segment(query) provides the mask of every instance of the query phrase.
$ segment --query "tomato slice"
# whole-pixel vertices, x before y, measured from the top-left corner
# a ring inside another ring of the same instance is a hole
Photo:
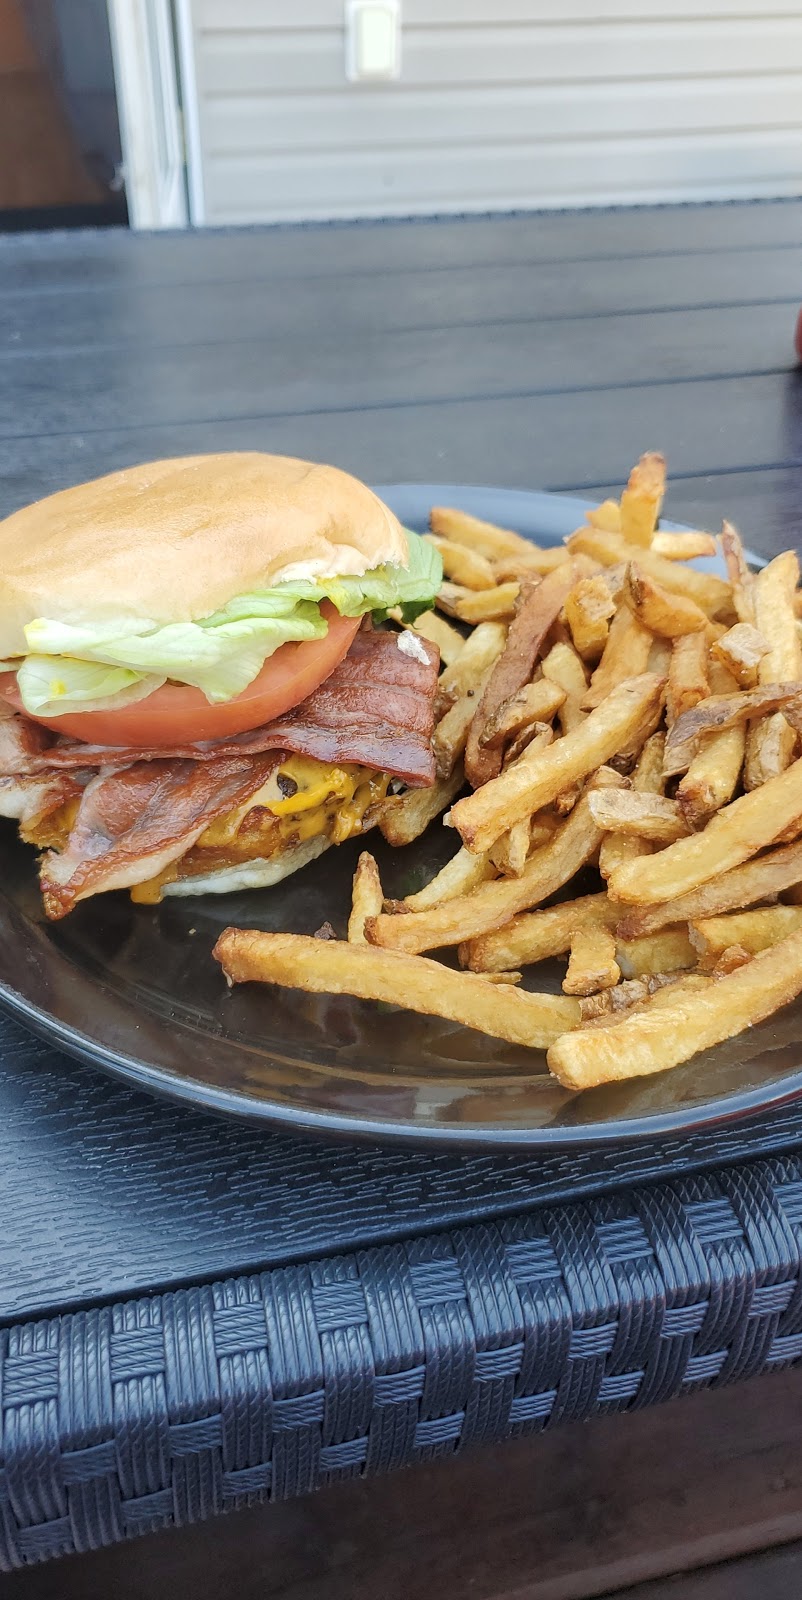
[[[76,712],[57,717],[32,717],[55,731],[93,744],[133,748],[164,747],[227,738],[264,725],[300,703],[334,671],[349,649],[362,619],[342,616],[325,600],[320,607],[329,624],[327,634],[323,639],[283,644],[266,662],[262,670],[243,693],[228,702],[212,705],[196,687],[167,684],[137,703],[114,710]],[[22,704],[14,673],[0,674],[0,694],[18,711],[30,716]]]

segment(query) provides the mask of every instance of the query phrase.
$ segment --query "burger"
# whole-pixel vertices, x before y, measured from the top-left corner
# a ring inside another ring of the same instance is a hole
[[[41,851],[40,878],[46,915],[57,920],[88,896],[123,887],[139,902],[273,885],[329,847],[362,831],[390,786],[427,786],[435,779],[431,740],[438,661],[436,649],[416,633],[380,626],[389,616],[408,622],[431,605],[441,578],[440,559],[430,543],[405,529],[371,489],[340,470],[291,458],[249,452],[188,457],[143,464],[52,495],[0,521],[0,815],[18,820],[22,838]]]

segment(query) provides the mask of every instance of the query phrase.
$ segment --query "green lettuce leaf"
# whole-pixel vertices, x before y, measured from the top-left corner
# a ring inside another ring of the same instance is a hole
[[[123,668],[63,657],[28,655],[18,669],[18,686],[25,706],[32,714],[55,716],[74,710],[119,708],[145,698],[165,682],[164,676],[146,675]]]
[[[31,654],[22,662],[0,663],[0,670],[17,669],[22,702],[31,713],[59,714],[74,709],[98,709],[143,697],[157,683],[170,679],[198,687],[212,704],[228,700],[241,693],[260,672],[266,660],[285,642],[324,638],[327,628],[319,603],[328,598],[342,615],[354,617],[370,612],[380,621],[396,606],[408,622],[430,607],[442,579],[442,564],[435,548],[409,531],[409,560],[407,568],[385,565],[356,578],[291,581],[269,590],[238,596],[215,614],[195,622],[157,627],[146,620],[112,619],[96,625],[35,620],[24,629]]]

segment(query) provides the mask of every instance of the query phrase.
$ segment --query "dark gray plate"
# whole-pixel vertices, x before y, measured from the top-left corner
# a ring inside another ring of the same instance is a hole
[[[358,843],[342,846],[275,889],[136,908],[124,893],[83,902],[64,922],[48,926],[41,913],[33,852],[18,842],[14,823],[0,825],[0,1003],[63,1049],[140,1084],[212,1109],[333,1133],[387,1138],[537,1146],[603,1144],[714,1123],[802,1093],[802,1010],[799,1006],[671,1073],[571,1097],[547,1076],[544,1058],[437,1019],[342,997],[313,997],[294,991],[247,986],[229,993],[209,953],[221,928],[232,924],[310,933],[326,919],[343,933]],[[408,525],[423,528],[432,503],[451,503],[546,542],[555,542],[581,522],[587,502],[547,494],[435,485],[401,485],[379,490]],[[454,835],[436,824],[418,844],[395,853],[372,836],[387,893],[397,897],[421,886],[455,849]],[[555,962],[546,985],[558,991],[562,971]]]

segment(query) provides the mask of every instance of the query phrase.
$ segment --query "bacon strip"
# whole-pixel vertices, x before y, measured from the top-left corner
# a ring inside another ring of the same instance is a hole
[[[19,821],[22,836],[32,832],[49,816],[82,792],[84,775],[64,772],[34,776],[0,778],[0,817],[12,818]]]
[[[40,877],[46,914],[52,921],[64,917],[81,898],[148,880],[190,849],[213,820],[243,803],[265,783],[280,757],[241,755],[203,763],[170,759],[135,764],[121,772],[100,772],[87,786],[64,853],[50,852],[43,858]]]
[[[428,657],[426,664],[400,650],[396,633],[366,630],[357,634],[349,652],[328,679],[301,704],[271,724],[223,741],[143,750],[94,746],[72,740],[62,740],[37,752],[18,752],[17,765],[8,765],[0,747],[0,773],[38,772],[92,766],[126,767],[136,762],[154,762],[172,758],[204,762],[230,756],[284,750],[307,755],[326,763],[354,763],[389,772],[413,786],[429,786],[436,778],[431,739],[434,723],[434,698],[439,661],[436,648],[422,639]],[[27,728],[33,726],[23,718],[15,718]]]

